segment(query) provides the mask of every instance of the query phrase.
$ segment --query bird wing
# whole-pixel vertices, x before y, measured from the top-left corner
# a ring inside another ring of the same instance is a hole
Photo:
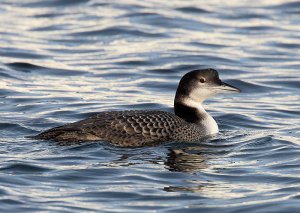
[[[53,139],[59,141],[74,141],[79,140],[83,141],[88,140],[106,140],[117,146],[129,147],[147,145],[158,142],[170,140],[170,136],[174,130],[183,120],[174,114],[162,111],[142,111],[135,110],[131,111],[103,112],[84,120],[51,129],[39,135],[41,139]]]
[[[170,136],[175,128],[176,124],[180,121],[180,118],[170,113],[159,111],[124,111],[120,112],[108,112],[100,113],[90,120],[90,125],[86,125],[93,133],[99,137],[109,141],[115,145],[128,146],[141,146],[146,144],[169,140],[170,140]]]

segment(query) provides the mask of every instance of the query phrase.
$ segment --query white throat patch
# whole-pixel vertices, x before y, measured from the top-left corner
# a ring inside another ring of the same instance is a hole
[[[204,115],[204,119],[201,121],[200,125],[203,126],[204,132],[205,130],[205,135],[211,135],[215,134],[219,132],[218,126],[216,122],[212,116],[206,112],[206,111],[202,105],[203,104],[195,101],[191,98],[186,98],[181,102],[188,106],[196,109],[202,114]]]

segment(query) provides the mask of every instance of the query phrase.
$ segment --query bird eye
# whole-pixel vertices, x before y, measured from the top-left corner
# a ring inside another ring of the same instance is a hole
[[[207,80],[203,77],[202,77],[199,79],[200,83],[205,83],[206,81]]]

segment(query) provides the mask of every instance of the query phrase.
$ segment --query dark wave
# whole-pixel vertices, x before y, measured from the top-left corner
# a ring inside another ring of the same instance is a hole
[[[31,31],[42,31],[40,32],[47,31],[51,31],[64,30],[65,26],[61,25],[50,25],[52,26],[40,27],[31,29]]]
[[[49,68],[36,65],[24,62],[12,62],[14,63],[10,63],[6,64],[6,65],[15,70],[20,72],[29,73],[33,73],[47,75],[64,76],[68,76],[81,75],[86,74],[84,73],[86,72],[69,70],[57,68]]]
[[[160,14],[152,12],[137,12],[133,13],[129,13],[121,16],[118,18],[136,18],[138,17],[144,19],[150,17],[159,17],[160,15]]]
[[[256,83],[248,82],[245,81],[232,79],[232,80],[225,81],[241,89],[242,93],[262,93],[271,92],[275,90],[277,89],[273,87],[269,85],[269,86],[265,84],[260,84]]]
[[[23,2],[22,7],[46,7],[44,8],[51,7],[64,7],[77,6],[81,4],[85,4],[89,2],[89,0],[53,0],[55,1],[49,0],[45,0],[47,1],[36,1],[28,3],[24,3]]]
[[[150,61],[144,61],[138,60],[132,61],[128,60],[126,61],[118,62],[117,64],[128,66],[148,66],[154,64]]]
[[[159,33],[152,33],[144,32],[139,30],[122,27],[112,27],[108,28],[98,30],[86,31],[68,34],[71,36],[89,36],[87,37],[97,36],[101,37],[102,36],[110,36],[125,35],[129,36],[146,37],[154,37],[152,38],[159,37],[167,37],[166,35]]]
[[[176,8],[176,10],[187,13],[194,13],[198,14],[209,13],[211,12],[209,11],[208,10],[197,7],[178,7],[180,8]]]
[[[287,49],[296,49],[300,48],[300,44],[298,43],[294,43],[278,42],[271,42],[269,45],[282,48]]]
[[[205,42],[207,43],[203,42],[191,42],[190,45],[195,46],[203,47],[212,48],[223,48],[228,47],[228,45],[222,44],[216,44]]]
[[[0,168],[0,171],[4,172],[13,173],[30,173],[30,174],[34,173],[38,173],[47,172],[51,171],[51,169],[43,167],[30,164],[20,163],[16,163],[6,166]]]

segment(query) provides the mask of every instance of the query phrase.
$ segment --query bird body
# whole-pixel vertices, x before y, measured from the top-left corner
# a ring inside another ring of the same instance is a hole
[[[211,115],[206,112],[201,103],[207,98],[217,93],[219,89],[234,91],[239,91],[239,89],[224,83],[219,79],[217,71],[212,69],[192,71],[183,76],[179,84],[174,101],[174,108],[175,114],[163,111],[134,110],[124,111],[115,111],[103,112],[91,117],[77,122],[64,125],[65,126],[56,127],[41,133],[34,137],[35,139],[52,140],[62,142],[92,141],[105,140],[116,146],[127,147],[136,147],[153,145],[165,141],[178,141],[193,142],[198,141],[208,136],[213,135],[218,133],[218,125]]]
[[[147,145],[155,144],[160,142],[173,140],[178,141],[187,141],[191,142],[199,140],[205,136],[215,134],[218,132],[215,128],[211,129],[206,126],[212,122],[211,117],[207,120],[203,120],[203,124],[198,124],[190,123],[171,113],[162,111],[132,110],[130,111],[117,111],[103,112],[84,120],[51,129],[38,135],[38,139],[61,141],[67,142],[84,141],[107,140],[115,145],[125,147],[137,147]]]

